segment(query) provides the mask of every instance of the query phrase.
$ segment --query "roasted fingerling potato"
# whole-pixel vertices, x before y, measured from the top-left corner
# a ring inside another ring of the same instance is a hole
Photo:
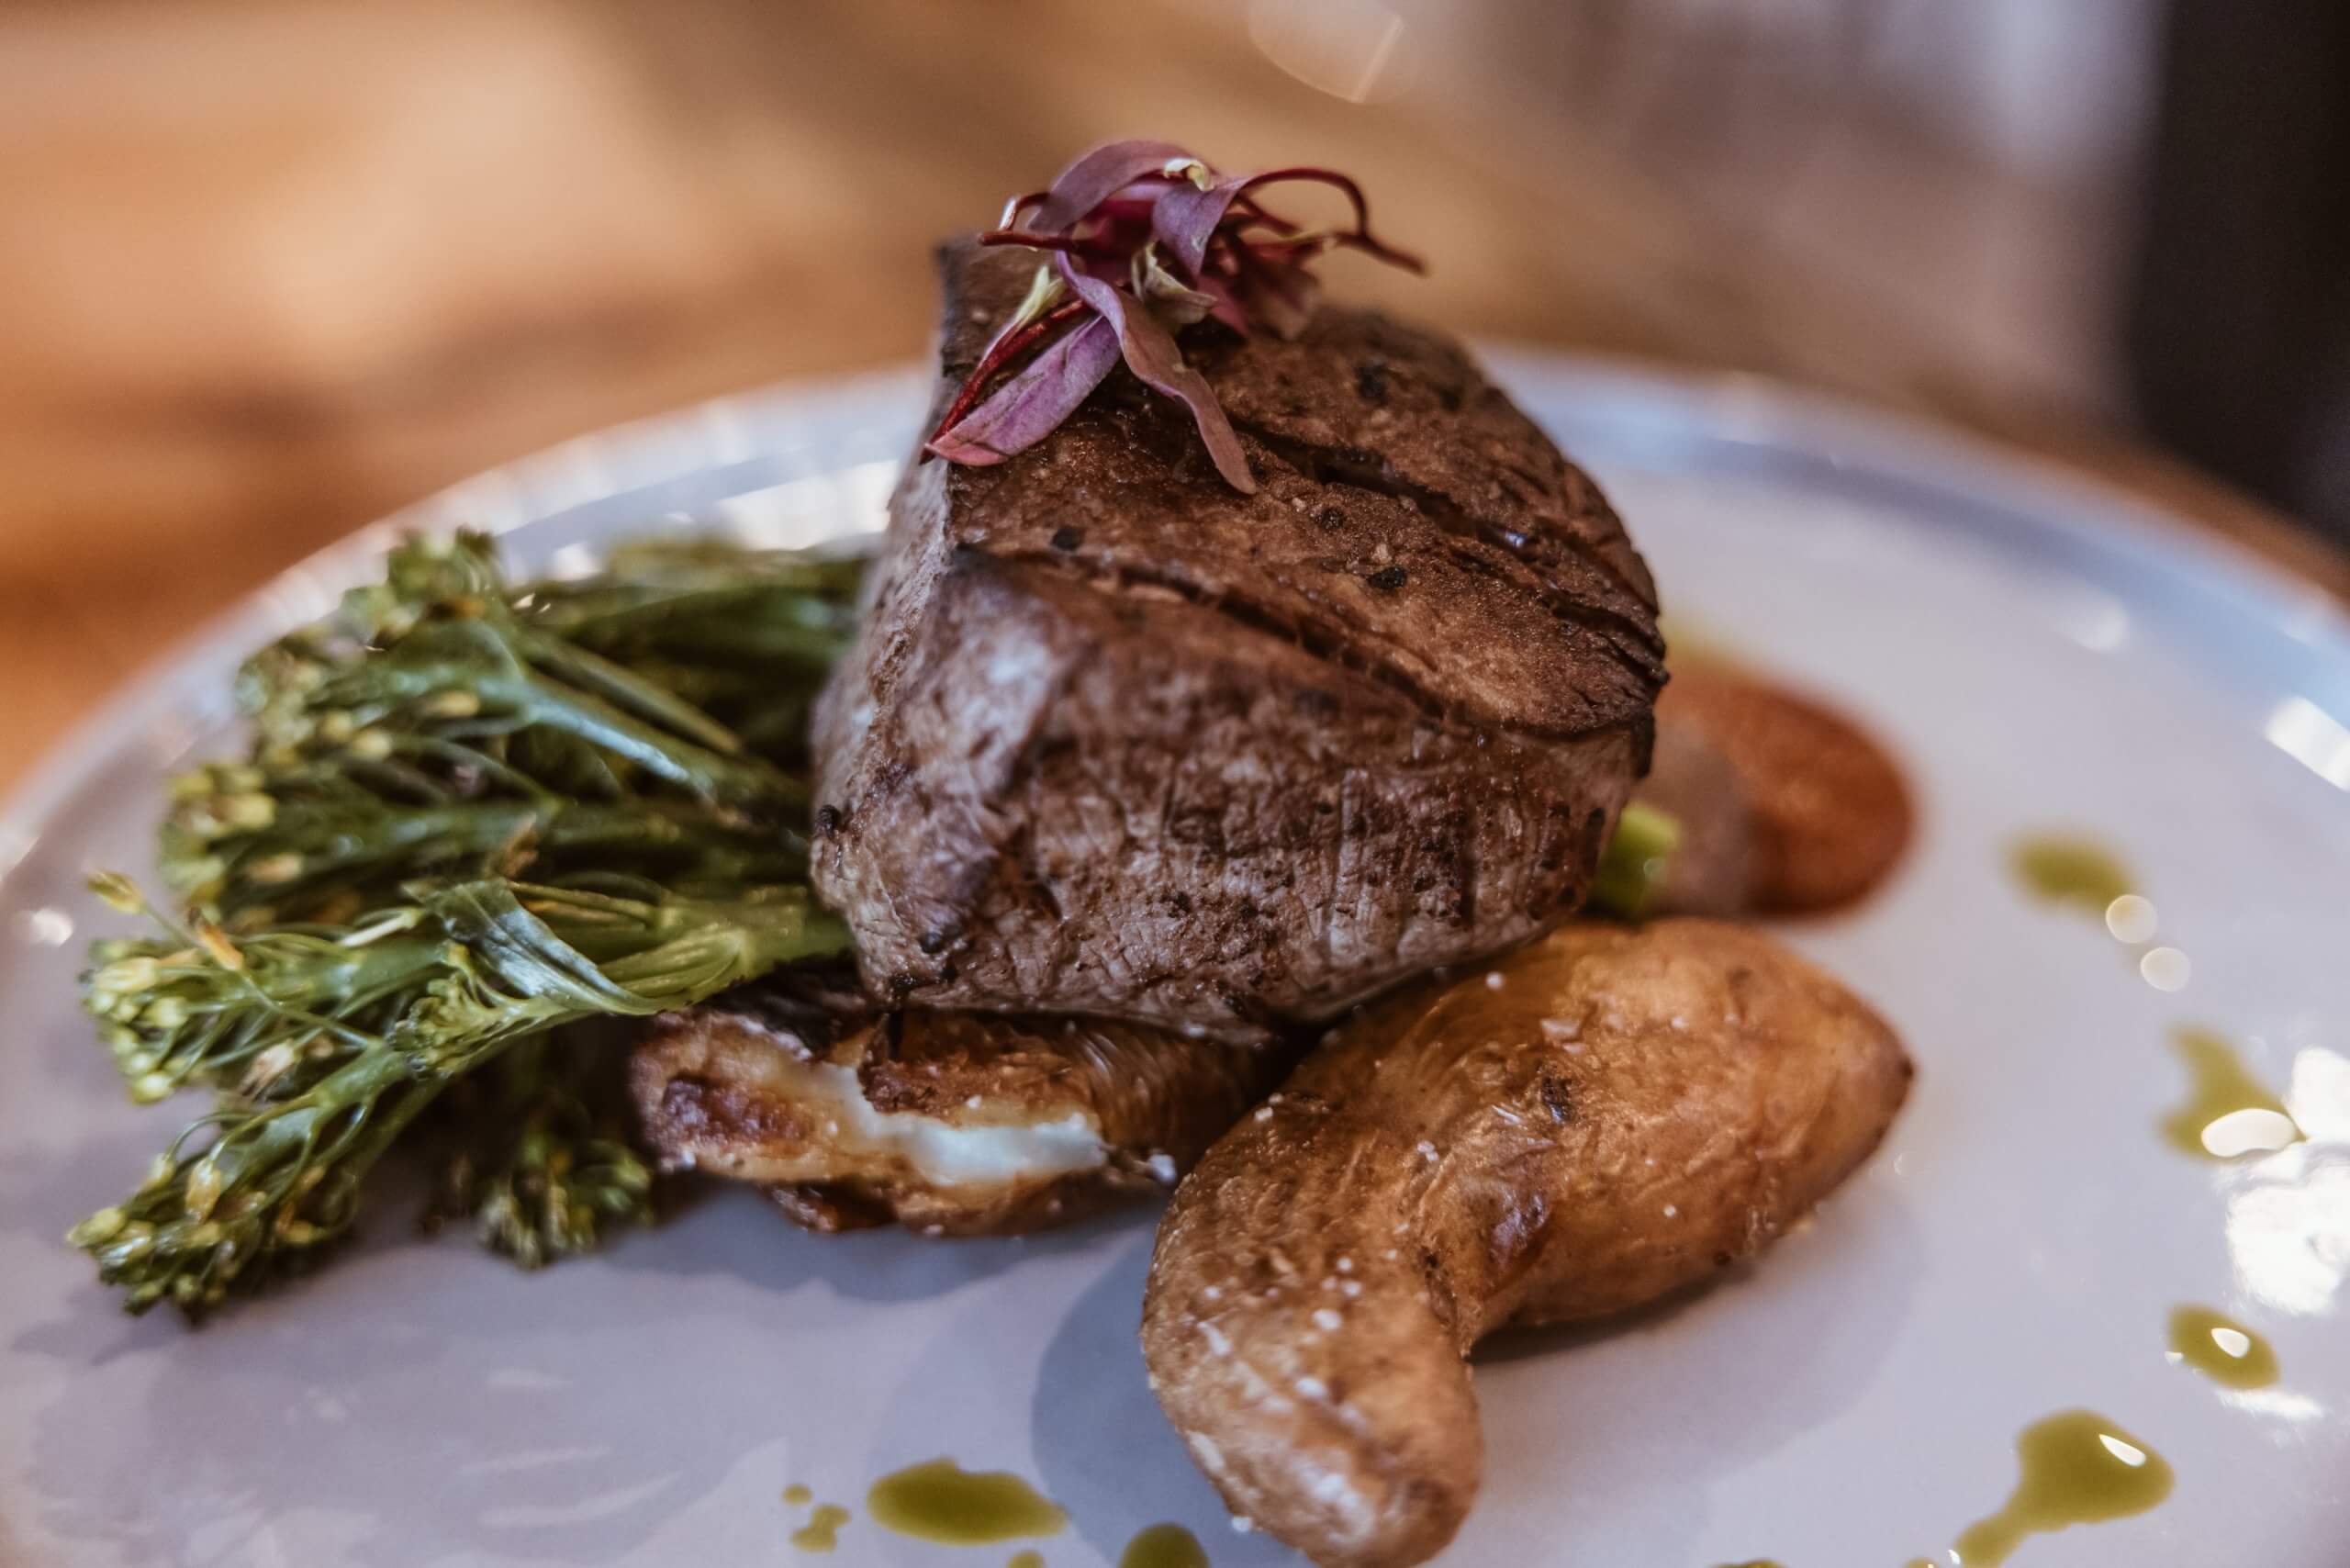
[[[1179,1188],[1157,1238],[1140,1334],[1155,1394],[1232,1510],[1326,1568],[1397,1568],[1426,1560],[1453,1538],[1478,1490],[1483,1444],[1465,1356],[1495,1328],[1593,1318],[1652,1301],[1761,1251],[1835,1187],[1874,1148],[1907,1094],[1913,1069],[1892,1028],[1841,985],[1764,935],[1726,923],[1674,918],[1641,927],[1578,924],[1466,979],[1419,984],[1366,1010],[1329,1037],[1270,1099],[1217,1143]]]

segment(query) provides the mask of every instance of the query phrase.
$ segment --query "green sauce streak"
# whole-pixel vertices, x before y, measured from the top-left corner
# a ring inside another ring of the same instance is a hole
[[[794,1484],[786,1487],[782,1494],[782,1500],[789,1506],[804,1506],[812,1500],[812,1494],[808,1485]]]
[[[2171,1348],[2179,1360],[2229,1388],[2245,1390],[2264,1388],[2275,1384],[2280,1372],[2272,1346],[2255,1333],[2208,1308],[2185,1305],[2173,1310],[2169,1323]]]
[[[874,1521],[895,1533],[946,1545],[978,1545],[1058,1534],[1067,1524],[1066,1513],[1011,1473],[964,1473],[951,1459],[943,1458],[890,1473],[874,1484],[867,1495],[867,1510]]]
[[[1129,1541],[1119,1559],[1119,1568],[1210,1568],[1209,1558],[1194,1536],[1189,1530],[1169,1522],[1145,1528]]]
[[[792,1533],[789,1539],[790,1545],[803,1551],[828,1553],[836,1549],[838,1529],[853,1517],[846,1508],[824,1503],[816,1506],[808,1524]]]
[[[2193,1076],[2189,1103],[2162,1120],[2161,1129],[2167,1141],[2184,1152],[2206,1159],[2226,1159],[2283,1148],[2303,1136],[2281,1103],[2249,1074],[2226,1039],[2208,1031],[2189,1028],[2175,1032],[2174,1046]]]
[[[2042,900],[2059,904],[2075,905],[2101,919],[2111,902],[2134,891],[2130,873],[2109,852],[2086,840],[2055,836],[2040,836],[2019,841],[2011,856],[2014,872],[2029,891]]]
[[[1965,1568],[1997,1568],[2029,1535],[2136,1515],[2153,1508],[2168,1495],[2175,1477],[2167,1463],[2144,1444],[2104,1418],[2084,1410],[2053,1415],[2024,1429],[2016,1443],[2021,1475],[2002,1510],[1969,1527],[1954,1542],[1953,1551]]]

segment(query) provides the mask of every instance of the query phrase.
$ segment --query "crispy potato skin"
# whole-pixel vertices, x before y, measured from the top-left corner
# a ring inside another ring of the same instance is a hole
[[[1894,759],[1852,720],[1718,658],[1702,658],[1677,666],[1658,707],[1659,730],[1695,731],[1725,758],[1751,834],[1748,895],[1751,908],[1765,913],[1810,913],[1842,908],[1866,896],[1890,874],[1912,836],[1915,814],[1909,790]],[[1707,788],[1700,780],[1664,777],[1662,768],[1701,766],[1685,745],[1679,759],[1665,754],[1647,793],[1678,789],[1684,796],[1677,809],[1661,798],[1656,803],[1706,819],[1715,811],[1684,797]],[[1707,899],[1706,913],[1727,913],[1717,899]],[[1684,898],[1675,909],[1701,907]]]
[[[1912,1067],[1890,1027],[1838,983],[1756,932],[1703,920],[1669,920],[1643,927],[1570,925],[1483,974],[1411,989],[1367,1010],[1308,1058],[1273,1100],[1225,1136],[1181,1186],[1161,1227],[1147,1289],[1141,1339],[1158,1400],[1230,1506],[1326,1568],[1398,1568],[1433,1556],[1455,1533],[1476,1494],[1483,1453],[1464,1355],[1494,1328],[1593,1317],[1645,1303],[1760,1251],[1847,1176],[1876,1145],[1906,1094]]]

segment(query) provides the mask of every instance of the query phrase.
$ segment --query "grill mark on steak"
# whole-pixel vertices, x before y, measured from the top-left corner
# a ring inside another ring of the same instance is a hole
[[[1375,453],[1316,444],[1273,431],[1258,421],[1234,418],[1233,425],[1311,484],[1360,489],[1395,500],[1426,518],[1454,543],[1446,554],[1467,571],[1492,577],[1498,565],[1482,552],[1460,547],[1464,543],[1486,547],[1528,568],[1545,608],[1561,622],[1600,633],[1652,679],[1662,679],[1664,644],[1639,588],[1602,552],[1572,532],[1537,534],[1473,514],[1452,496],[1406,478]],[[1553,547],[1563,550],[1607,584],[1606,603],[1579,602],[1555,577],[1545,555]]]
[[[1287,642],[1323,664],[1370,678],[1403,697],[1427,719],[1448,728],[1460,728],[1459,711],[1394,662],[1374,657],[1357,633],[1334,622],[1285,613],[1238,592],[1218,592],[1181,576],[1125,561],[1104,564],[1079,562],[1058,553],[998,550],[990,558],[1002,564],[1043,567],[1121,594],[1138,588],[1160,592],[1249,630]],[[1504,722],[1495,728],[1537,740],[1560,740],[1628,730],[1644,734],[1651,726],[1647,719],[1587,727]],[[1488,574],[1496,570],[1495,564],[1480,554],[1463,561]],[[1572,624],[1577,622],[1562,606],[1560,619]],[[1663,673],[1661,660],[1657,662],[1658,679]]]
[[[1261,422],[1236,417],[1234,428],[1253,437],[1302,476],[1317,484],[1336,484],[1364,489],[1411,504],[1450,533],[1491,544],[1521,560],[1532,560],[1527,550],[1538,538],[1523,530],[1475,515],[1451,495],[1402,476],[1388,460],[1369,450],[1316,443],[1275,432]],[[1556,544],[1579,556],[1638,602],[1640,588],[1592,543],[1572,532],[1540,535],[1540,543]],[[1522,464],[1508,464],[1508,471],[1531,489],[1539,483],[1539,476]]]
[[[1103,569],[1074,568],[1066,556],[1005,552],[995,559],[1081,574],[1088,582],[1122,593],[1138,588],[1160,591],[1248,630],[1287,642],[1321,662],[1370,678],[1396,692],[1432,721],[1450,726],[1458,718],[1453,707],[1391,661],[1377,659],[1351,643],[1348,631],[1336,623],[1287,615],[1240,594],[1215,592],[1182,577],[1124,561]],[[1546,737],[1555,734],[1550,726],[1512,726],[1519,733]]]

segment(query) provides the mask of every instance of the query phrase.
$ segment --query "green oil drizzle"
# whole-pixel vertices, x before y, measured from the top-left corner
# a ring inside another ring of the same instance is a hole
[[[1192,1533],[1175,1524],[1162,1522],[1141,1530],[1127,1543],[1119,1560],[1119,1568],[1210,1568],[1209,1558]]]
[[[2132,879],[2119,860],[2104,848],[2087,840],[2057,836],[2039,836],[2020,841],[2013,849],[2012,868],[2028,890],[2042,901],[2078,907],[2101,919],[2110,904],[2133,891]]]
[[[808,1523],[789,1537],[790,1545],[803,1551],[827,1553],[836,1550],[838,1529],[853,1517],[846,1508],[829,1504],[816,1506]]]
[[[2172,1489],[2173,1473],[2163,1458],[2116,1425],[2090,1412],[2077,1410],[2052,1416],[2026,1428],[2015,1443],[2021,1476],[2003,1508],[1971,1526],[1953,1544],[1956,1558],[1966,1568],[1996,1568],[2030,1535],[2141,1514],[2160,1504]]]
[[[806,1505],[812,1500],[812,1493],[807,1485],[793,1483],[783,1490],[782,1500],[788,1505],[795,1506]]]
[[[2171,1351],[2179,1360],[2227,1387],[2243,1390],[2265,1388],[2277,1383],[2280,1370],[2272,1347],[2262,1337],[2212,1310],[2199,1306],[2185,1305],[2174,1309],[2169,1323]]]
[[[1045,1568],[1045,1559],[1041,1553],[1034,1551],[1024,1551],[1014,1554],[1008,1562],[1007,1568]]]
[[[2161,1131],[2173,1147],[2200,1158],[2225,1159],[2282,1148],[2303,1137],[2281,1103],[2249,1074],[2226,1039],[2208,1031],[2189,1028],[2176,1032],[2173,1044],[2193,1077],[2188,1103],[2163,1119]]]
[[[1056,1535],[1067,1525],[1066,1512],[1010,1473],[968,1473],[946,1457],[887,1474],[872,1485],[867,1497],[868,1513],[875,1522],[901,1535],[949,1545],[976,1545]]]

